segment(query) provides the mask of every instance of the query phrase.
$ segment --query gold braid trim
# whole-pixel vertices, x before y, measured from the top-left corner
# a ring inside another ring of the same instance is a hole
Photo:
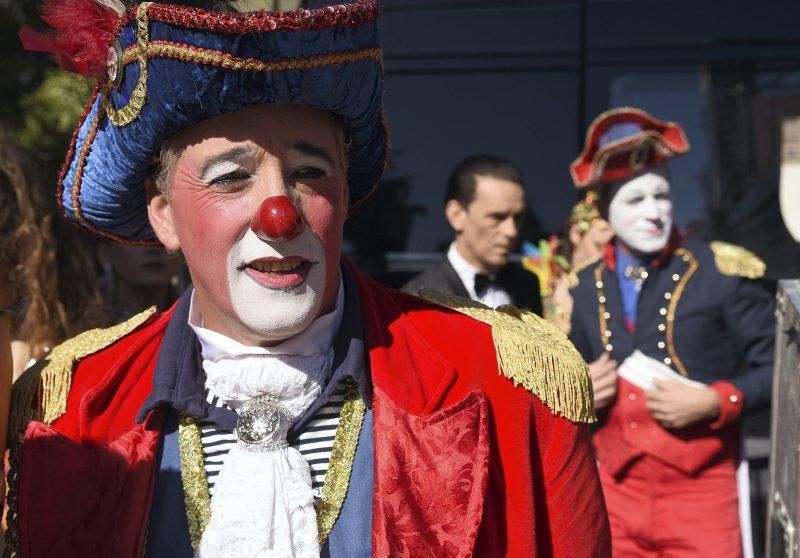
[[[182,414],[179,418],[179,448],[181,464],[181,474],[186,512],[191,544],[194,551],[198,550],[202,535],[210,520],[211,515],[210,498],[207,475],[204,465],[204,459],[202,441],[202,435],[198,420],[194,417]]]
[[[382,64],[382,50],[378,47],[367,48],[346,52],[339,52],[299,58],[295,58],[273,61],[264,61],[251,58],[235,57],[229,53],[163,41],[153,41],[146,45],[145,50],[147,59],[161,57],[219,67],[229,70],[255,72],[277,72],[310,69],[335,65],[340,65],[356,61],[372,59]],[[138,47],[130,47],[123,53],[123,67],[137,60],[140,52]]]
[[[137,43],[124,51],[118,72],[123,72],[127,65],[136,62],[139,67],[139,75],[128,104],[118,109],[111,105],[109,96],[115,85],[111,80],[105,86],[102,102],[108,116],[114,125],[121,127],[131,123],[138,117],[146,101],[148,73],[148,62],[150,58],[161,57],[219,67],[227,70],[255,72],[279,72],[310,69],[343,64],[363,60],[375,60],[383,68],[382,48],[377,47],[365,48],[347,52],[338,52],[306,57],[273,61],[264,61],[251,58],[240,58],[224,52],[164,41],[149,41],[147,9],[151,2],[144,2],[137,8]]]
[[[516,385],[521,385],[540,399],[555,413],[575,422],[593,423],[595,419],[592,391],[587,365],[575,348],[557,327],[532,313],[521,311],[511,306],[503,306],[494,310],[478,302],[423,289],[419,295],[425,300],[457,311],[490,326],[500,371]]]
[[[316,505],[319,544],[321,548],[324,544],[338,517],[349,487],[351,473],[355,454],[366,408],[358,390],[358,386],[354,381],[346,386],[345,400],[342,409],[332,448],[328,469],[325,475],[322,494]]]
[[[148,52],[149,35],[147,9],[153,2],[142,2],[138,7],[136,16],[137,22],[137,41],[134,50],[134,57],[139,66],[139,73],[136,85],[131,93],[128,104],[118,109],[113,107],[109,99],[109,95],[114,86],[114,81],[109,81],[106,86],[103,97],[103,104],[110,120],[117,126],[124,126],[134,121],[138,116],[145,104],[147,92],[148,70]],[[124,66],[120,66],[117,71],[124,72]]]
[[[10,426],[11,432],[21,438],[30,420],[41,420],[48,425],[64,414],[71,385],[73,367],[78,361],[103,349],[125,336],[144,323],[156,312],[155,308],[151,308],[126,321],[110,328],[89,330],[55,347],[44,361],[39,363],[20,377],[12,386]],[[34,404],[38,394],[39,398],[38,406]]]
[[[679,248],[675,250],[675,255],[680,255],[683,261],[688,264],[688,268],[680,278],[670,298],[666,318],[666,331],[665,335],[666,339],[667,349],[673,364],[680,374],[689,378],[689,374],[685,366],[677,354],[674,342],[674,336],[675,318],[679,302],[686,287],[689,281],[698,269],[699,265],[693,254],[684,248]]]
[[[712,241],[710,246],[714,254],[716,266],[722,275],[734,276],[738,276],[750,279],[759,279],[763,277],[766,271],[766,264],[754,253],[744,248],[731,244],[719,241]]]

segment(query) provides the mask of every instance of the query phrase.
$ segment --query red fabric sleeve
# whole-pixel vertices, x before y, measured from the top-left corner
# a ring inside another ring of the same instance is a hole
[[[583,557],[606,558],[611,556],[610,528],[594,455],[587,426],[574,423],[545,411],[550,417],[537,416],[537,429],[545,495],[546,517],[547,525],[539,525],[539,532],[549,532],[550,548],[540,548],[540,555],[573,558]],[[537,523],[543,519],[543,514],[536,510]]]
[[[744,399],[744,393],[731,383],[726,381],[717,381],[708,386],[717,392],[720,402],[720,409],[718,417],[710,424],[710,428],[715,431],[738,422],[743,409]]]

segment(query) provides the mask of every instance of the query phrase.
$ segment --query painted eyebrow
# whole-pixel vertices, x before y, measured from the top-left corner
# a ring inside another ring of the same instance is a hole
[[[245,156],[251,156],[256,154],[257,150],[256,146],[251,144],[247,144],[243,145],[238,145],[213,156],[206,160],[201,168],[200,173],[201,179],[206,180],[208,172],[215,166],[220,163],[238,159]]]
[[[337,166],[332,156],[323,148],[304,142],[298,142],[292,145],[292,149],[306,155],[322,159],[327,162],[330,166],[335,167]]]

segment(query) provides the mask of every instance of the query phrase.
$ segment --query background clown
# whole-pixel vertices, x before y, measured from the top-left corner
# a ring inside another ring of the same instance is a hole
[[[741,414],[763,408],[770,400],[773,359],[774,307],[771,296],[756,280],[762,277],[766,266],[754,255],[741,248],[719,242],[705,244],[685,238],[673,222],[670,178],[665,161],[690,149],[680,125],[660,121],[636,108],[619,108],[600,115],[588,130],[584,151],[570,167],[577,188],[598,192],[600,213],[609,221],[617,236],[605,248],[602,257],[582,271],[574,294],[571,339],[590,365],[600,424],[593,436],[611,525],[615,556],[742,556],[743,549],[736,488],[739,459],[739,427]]]
[[[185,256],[194,284],[168,313],[146,312],[112,329],[90,331],[58,347],[14,386],[12,415],[13,450],[9,497],[9,547],[22,556],[206,556],[609,556],[609,531],[586,424],[594,418],[587,366],[562,334],[533,315],[508,308],[501,313],[474,303],[430,295],[428,302],[383,288],[357,272],[341,255],[343,221],[374,188],[383,172],[389,146],[382,114],[382,63],[375,22],[379,11],[374,1],[281,13],[143,3],[132,8],[72,0],[46,6],[46,18],[56,29],[53,47],[69,65],[101,74],[100,83],[75,134],[58,185],[64,214],[89,230],[122,242],[159,243]]]

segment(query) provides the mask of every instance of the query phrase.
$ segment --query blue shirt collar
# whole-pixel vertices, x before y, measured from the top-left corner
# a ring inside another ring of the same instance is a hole
[[[619,285],[620,292],[624,315],[634,326],[636,325],[637,311],[637,307],[640,289],[636,285],[635,280],[625,276],[626,269],[631,266],[644,266],[646,262],[627,253],[616,246],[616,274]]]

